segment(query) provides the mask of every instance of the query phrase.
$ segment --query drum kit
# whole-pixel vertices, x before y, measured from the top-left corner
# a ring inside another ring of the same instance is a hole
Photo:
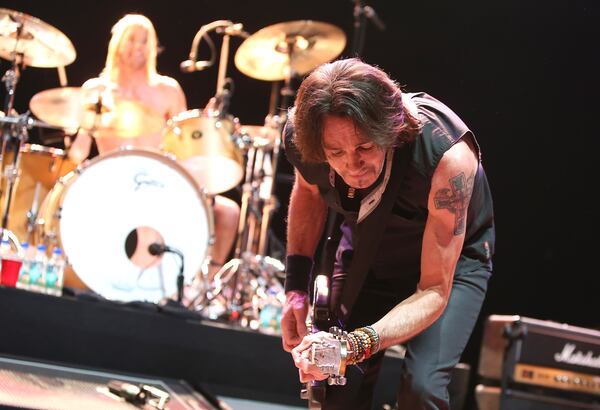
[[[181,65],[191,71],[210,66],[216,61],[196,62],[198,43],[212,31],[223,34],[216,94],[206,108],[189,110],[176,115],[167,121],[148,107],[134,101],[116,98],[111,101],[91,100],[82,88],[65,86],[38,92],[28,104],[35,117],[14,114],[14,97],[21,71],[25,66],[55,68],[63,67],[75,61],[76,53],[71,41],[56,28],[24,13],[0,8],[0,57],[11,62],[11,67],[3,76],[6,87],[5,115],[0,118],[3,134],[0,156],[2,163],[1,184],[2,232],[17,248],[22,241],[61,247],[68,259],[72,281],[111,300],[158,302],[180,291],[178,283],[182,276],[187,284],[203,277],[197,297],[188,307],[202,312],[219,302],[228,314],[249,322],[257,318],[261,298],[269,287],[275,286],[281,291],[282,262],[268,256],[268,230],[276,206],[274,183],[286,111],[276,109],[276,105],[287,109],[292,95],[291,80],[338,56],[345,47],[345,35],[339,28],[327,23],[305,20],[285,22],[266,27],[251,35],[242,30],[242,26],[223,19],[203,26],[194,39],[190,59]],[[228,112],[231,91],[226,76],[230,35],[245,38],[235,53],[235,65],[243,74],[258,80],[285,83],[285,87],[272,96],[268,114],[263,125],[243,125]],[[67,150],[28,143],[28,129],[42,127],[63,131],[67,135],[87,130],[101,144],[127,145],[128,140],[159,133],[161,149],[122,148],[109,151],[77,166],[67,155]],[[241,208],[234,259],[226,263],[210,284],[207,280],[207,267],[215,234],[211,198],[238,186],[242,187]],[[148,253],[148,246],[154,243],[166,244],[163,249],[175,250],[181,259]]]

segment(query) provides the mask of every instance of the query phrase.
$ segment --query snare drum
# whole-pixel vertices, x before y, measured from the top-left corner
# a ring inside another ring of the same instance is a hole
[[[75,274],[91,290],[109,299],[124,301],[142,300],[156,302],[177,292],[177,278],[181,262],[176,254],[150,255],[149,245],[157,242],[179,251],[185,256],[184,279],[188,284],[201,269],[207,255],[214,231],[212,211],[204,195],[184,168],[171,158],[157,151],[125,148],[96,158],[61,179],[45,199],[41,209],[39,222],[45,240],[62,247]]]
[[[235,123],[234,119],[205,115],[201,110],[195,109],[180,113],[168,121],[163,142],[163,147],[165,151],[173,153],[177,159],[188,171],[194,178],[202,189],[209,194],[218,194],[233,188],[241,181],[244,172],[243,155],[235,144],[234,131]]]
[[[61,149],[34,144],[24,144],[20,149],[18,177],[12,191],[11,202],[8,212],[8,221],[7,228],[15,234],[19,241],[33,241],[33,236],[37,211],[42,201],[59,178],[74,170],[76,165],[66,157],[66,152]],[[13,152],[9,149],[5,154],[3,169],[13,161]],[[3,184],[2,191],[2,197],[0,203],[4,206],[6,200],[7,184]]]

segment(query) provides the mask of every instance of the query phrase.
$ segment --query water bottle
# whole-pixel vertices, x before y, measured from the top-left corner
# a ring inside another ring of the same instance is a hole
[[[23,251],[23,255],[22,262],[16,287],[22,289],[28,290],[30,286],[30,279],[29,272],[33,257],[32,252],[36,248],[30,247],[29,242],[22,242],[21,247]]]
[[[272,331],[279,331],[283,305],[278,297],[279,290],[271,286],[267,291],[266,300],[265,298],[264,304],[260,312],[259,317],[260,327],[265,330]]]
[[[30,265],[29,272],[30,286],[30,290],[38,292],[44,292],[45,288],[45,278],[47,261],[46,248],[45,244],[39,244],[37,248],[35,255]]]
[[[8,239],[3,239],[0,244],[1,269],[0,270],[0,283],[5,286],[10,287],[15,287],[17,282],[23,256],[18,253],[18,248],[14,251]]]
[[[61,296],[62,294],[63,277],[65,265],[65,261],[61,249],[57,247],[55,247],[50,258],[47,263],[45,283],[46,287],[45,289],[47,294],[57,296]]]

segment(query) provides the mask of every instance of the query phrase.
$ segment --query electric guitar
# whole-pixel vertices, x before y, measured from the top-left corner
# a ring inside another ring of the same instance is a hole
[[[327,380],[307,382],[301,393],[301,398],[308,400],[308,408],[312,410],[320,410],[325,400],[327,384],[332,385],[345,385],[346,381],[344,376],[345,372],[347,352],[347,345],[341,329],[334,327],[330,327],[329,300],[329,276],[321,274],[316,277],[314,283],[313,304],[309,317],[309,327],[312,334],[321,331],[329,331],[333,337],[328,341],[320,343],[312,343],[310,354],[310,359],[319,369],[323,373],[328,375]]]

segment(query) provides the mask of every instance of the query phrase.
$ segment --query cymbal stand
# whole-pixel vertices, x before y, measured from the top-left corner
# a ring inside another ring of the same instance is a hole
[[[277,273],[283,271],[284,267],[280,261],[266,255],[267,247],[268,228],[272,214],[279,204],[273,194],[274,168],[275,159],[267,146],[258,144],[249,136],[242,135],[241,138],[246,145],[247,153],[246,169],[234,259],[230,260],[216,273],[213,288],[207,290],[203,303],[197,305],[197,310],[208,308],[213,300],[217,299],[224,305],[226,318],[237,321],[243,326],[257,327],[260,308],[267,297],[268,290],[272,289],[279,293],[283,290],[281,283],[277,278]],[[278,124],[276,117],[266,120],[267,127],[277,128]]]
[[[7,229],[9,217],[8,213],[12,202],[13,191],[18,179],[21,146],[26,142],[28,137],[27,126],[30,119],[28,115],[17,118],[11,126],[5,118],[2,130],[2,142],[0,150],[0,164],[3,168],[0,177],[0,181],[5,190],[4,201],[2,208],[2,226],[1,224],[2,237],[8,237],[18,249],[20,245],[18,238],[11,231]],[[3,76],[2,80],[5,84],[7,94],[5,98],[5,115],[10,118],[13,111],[15,94],[21,71],[24,66],[24,54],[17,51],[20,39],[23,33],[24,26],[23,22],[19,22],[15,33],[16,37],[12,65]],[[4,158],[11,142],[14,153],[11,163],[4,166]]]
[[[2,143],[2,160],[3,160],[9,140],[12,139],[13,157],[10,163],[5,165],[2,161],[3,168],[0,177],[4,191],[4,202],[2,205],[2,224],[1,226],[2,238],[8,238],[18,250],[20,246],[20,240],[8,229],[9,213],[10,206],[12,202],[14,189],[18,181],[20,165],[20,150],[22,146],[28,138],[28,134],[27,129],[34,125],[28,113],[17,117],[10,117],[0,118],[0,121],[4,123],[3,130],[4,133]],[[8,127],[5,125],[13,123]]]
[[[253,323],[258,323],[260,304],[267,299],[269,289],[275,290],[278,297],[283,297],[283,286],[277,275],[285,270],[283,263],[266,255],[268,232],[272,214],[278,206],[274,191],[275,186],[274,182],[279,158],[282,131],[287,117],[286,111],[294,95],[291,84],[295,74],[293,67],[294,50],[303,46],[295,36],[290,36],[280,43],[279,47],[281,52],[286,54],[289,62],[286,73],[284,87],[279,90],[282,106],[279,115],[275,114],[277,98],[273,94],[270,101],[270,111],[265,121],[265,127],[276,130],[277,137],[270,147],[256,145],[249,137],[250,144],[247,149],[246,177],[243,187],[242,204],[234,259],[225,264],[215,277],[215,287],[211,290],[207,290],[204,304],[200,310],[208,306],[212,300],[218,297],[225,300],[225,310],[230,319],[237,320],[243,325],[254,327]],[[277,91],[278,87],[273,86],[272,94]]]

